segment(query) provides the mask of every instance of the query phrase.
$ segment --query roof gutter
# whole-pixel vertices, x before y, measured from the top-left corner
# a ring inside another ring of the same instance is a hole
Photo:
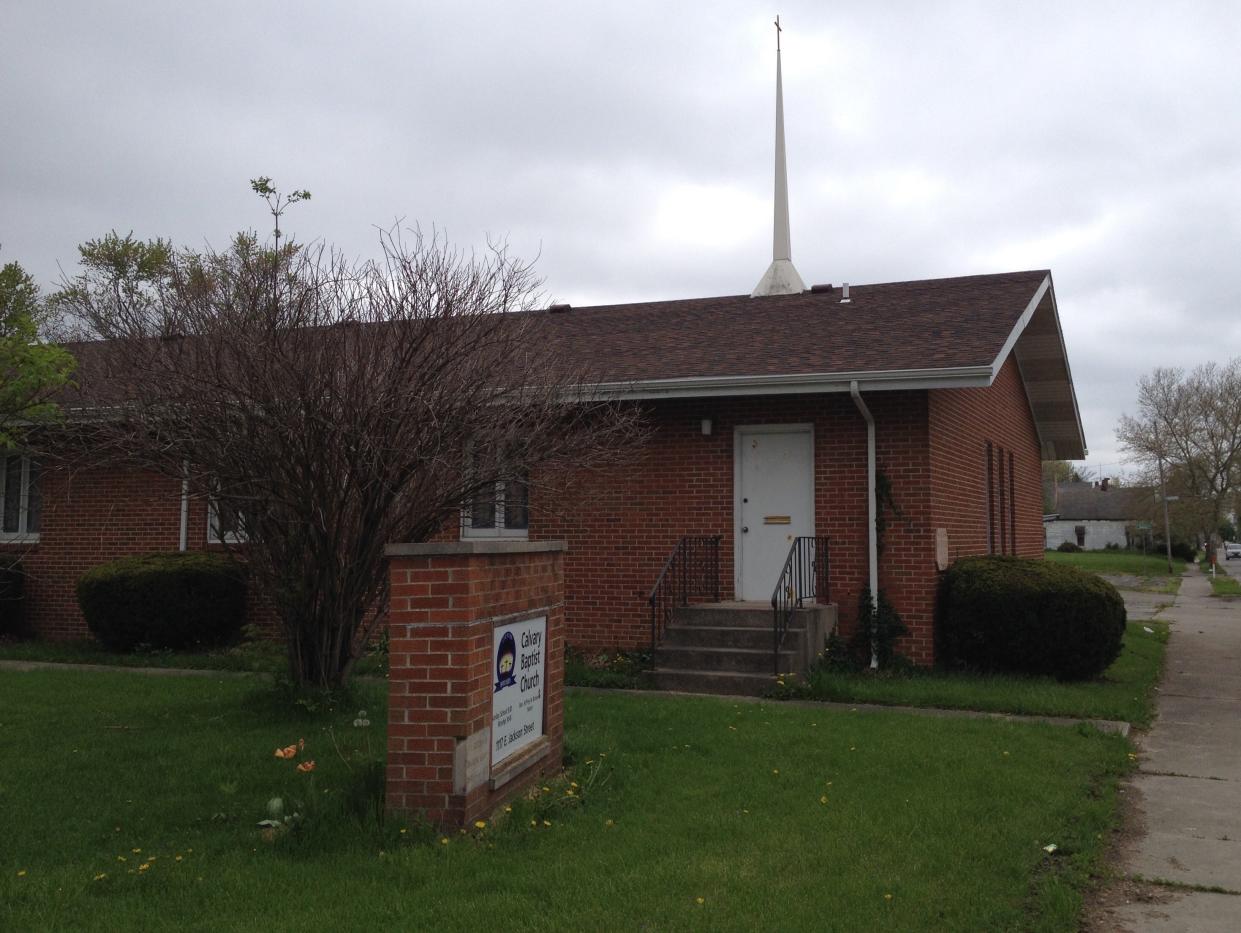
[[[668,398],[786,394],[814,394],[852,391],[852,386],[859,385],[870,391],[987,387],[992,382],[993,372],[989,364],[975,366],[931,369],[797,374],[777,374],[689,377],[602,383],[585,388],[596,398],[625,399]]]
[[[854,380],[850,383],[849,390],[855,404],[867,423],[867,489],[869,588],[872,612],[876,610],[879,589],[878,584],[877,522],[876,433],[875,422],[873,416],[861,395],[858,381]],[[871,670],[878,668],[877,644],[872,636]]]

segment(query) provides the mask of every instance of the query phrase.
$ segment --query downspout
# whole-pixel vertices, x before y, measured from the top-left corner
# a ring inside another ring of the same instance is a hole
[[[850,393],[856,406],[867,423],[867,486],[869,586],[872,605],[872,609],[876,608],[879,589],[878,582],[876,468],[876,445],[875,422],[873,416],[862,397],[856,380],[851,380],[850,385]],[[871,670],[878,669],[878,659],[876,646],[872,637]]]
[[[183,463],[183,477],[181,487],[181,501],[179,543],[179,550],[183,552],[187,550],[188,542],[188,516],[189,494],[188,463]]]

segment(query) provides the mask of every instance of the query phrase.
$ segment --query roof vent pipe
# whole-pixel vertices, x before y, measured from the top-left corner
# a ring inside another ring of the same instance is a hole
[[[846,281],[842,286],[842,294],[841,303],[851,303],[851,300],[849,292],[849,285]]]

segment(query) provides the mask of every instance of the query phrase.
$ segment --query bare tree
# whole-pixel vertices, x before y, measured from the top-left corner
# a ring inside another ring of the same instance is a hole
[[[1218,528],[1241,480],[1241,357],[1222,365],[1208,362],[1188,373],[1176,368],[1159,368],[1139,381],[1138,416],[1122,416],[1116,435],[1130,459],[1152,469],[1167,464],[1170,477],[1175,477],[1176,492],[1195,505],[1191,512],[1199,518],[1200,532],[1210,548],[1218,538]]]
[[[246,540],[239,546],[255,587],[270,599],[287,635],[291,671],[303,685],[335,686],[347,681],[360,645],[380,622],[387,593],[382,550],[388,542],[425,540],[458,519],[463,504],[504,484],[532,483],[538,500],[549,503],[558,491],[547,484],[615,460],[643,436],[637,408],[592,401],[590,367],[561,357],[540,333],[545,315],[535,311],[539,284],[530,266],[514,260],[499,246],[480,257],[462,256],[438,237],[383,235],[381,260],[353,264],[325,247],[261,246],[252,235],[240,236],[225,253],[171,253],[157,274],[128,292],[89,269],[65,288],[61,298],[106,341],[83,355],[81,386],[97,417],[78,421],[96,446],[103,444],[166,474],[187,478],[222,502]]]

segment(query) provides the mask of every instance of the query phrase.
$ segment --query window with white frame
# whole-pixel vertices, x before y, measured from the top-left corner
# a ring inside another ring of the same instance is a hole
[[[499,537],[522,538],[527,537],[529,524],[528,486],[525,480],[510,480],[498,482],[479,493],[462,511],[462,537]]]
[[[247,538],[243,513],[236,503],[213,495],[208,501],[208,533],[210,542],[232,544],[245,542]]]
[[[3,455],[3,468],[0,472],[0,502],[2,506],[0,513],[0,540],[17,541],[37,541],[40,531],[42,504],[39,478],[40,470],[36,460],[21,454]]]

